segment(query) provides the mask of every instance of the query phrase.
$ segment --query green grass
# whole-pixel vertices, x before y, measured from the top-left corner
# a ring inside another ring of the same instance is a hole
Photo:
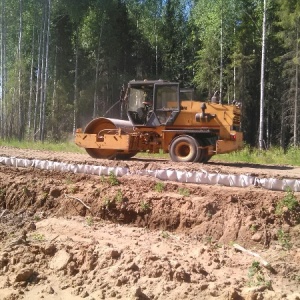
[[[150,210],[150,204],[148,202],[142,201],[140,203],[140,207],[143,213],[144,212],[148,212],[146,211]]]
[[[44,150],[47,150],[61,152],[85,153],[86,153],[84,149],[77,146],[73,141],[59,142],[51,142],[47,141],[43,142],[37,141],[36,142],[30,141],[21,141],[21,142],[17,140],[5,140],[5,141],[0,139],[0,146],[6,146],[18,148],[23,149]]]
[[[214,160],[226,162],[235,162],[259,164],[266,164],[273,165],[271,164],[282,165],[287,165],[300,166],[300,148],[292,147],[288,148],[286,152],[282,149],[278,147],[274,147],[267,150],[260,150],[256,148],[252,148],[249,146],[245,146],[242,150],[226,154],[222,154],[213,156],[212,161]]]
[[[271,288],[271,281],[266,279],[266,278],[261,267],[259,262],[254,260],[248,270],[248,286],[266,286],[267,288]]]
[[[179,188],[178,190],[179,194],[183,196],[188,196],[186,197],[190,196],[190,190],[186,188]]]
[[[215,161],[239,163],[266,164],[287,165],[300,166],[300,148],[296,147],[290,147],[285,151],[278,147],[273,147],[267,150],[260,150],[246,145],[242,150],[226,154],[220,154],[212,157],[211,161]],[[63,151],[77,153],[86,153],[84,149],[76,145],[72,139],[65,142],[51,142],[47,141],[43,142],[37,141],[38,142],[11,140],[0,140],[0,146],[8,146],[26,149],[42,150]],[[170,160],[169,155],[161,151],[156,154],[145,152],[139,153],[135,156],[138,158],[159,159],[165,159]]]
[[[157,182],[154,188],[155,191],[160,193],[163,192],[163,191],[165,187],[164,183],[160,182]]]
[[[119,180],[118,180],[116,175],[112,172],[109,173],[108,181],[111,186],[115,186],[120,184]]]
[[[238,151],[225,154],[219,154],[212,157],[210,161],[226,162],[239,163],[264,164],[275,165],[287,165],[300,166],[300,148],[290,147],[285,151],[279,147],[273,147],[267,150],[260,150],[246,145],[243,149]],[[157,159],[170,159],[169,154],[165,154],[161,152],[156,154],[148,153],[144,152],[136,155],[136,157],[140,158]]]
[[[170,159],[169,154],[167,153],[163,153],[163,152],[162,148],[159,152],[159,153],[142,152],[138,153],[135,157],[140,158],[147,158],[152,159],[150,158],[159,159]]]

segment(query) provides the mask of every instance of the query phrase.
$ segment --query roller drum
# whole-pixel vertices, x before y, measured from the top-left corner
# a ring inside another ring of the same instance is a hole
[[[101,136],[101,131],[106,130],[110,130],[108,129],[115,130],[121,128],[122,131],[128,133],[133,132],[133,127],[131,122],[129,121],[117,119],[112,119],[100,117],[100,118],[95,119],[88,123],[84,131],[84,133],[91,134],[99,134],[99,132]],[[92,157],[95,158],[112,159],[116,157],[118,152],[114,149],[105,149],[85,148],[86,152]],[[137,153],[132,153],[132,156],[136,154]],[[130,157],[130,153],[126,155]]]

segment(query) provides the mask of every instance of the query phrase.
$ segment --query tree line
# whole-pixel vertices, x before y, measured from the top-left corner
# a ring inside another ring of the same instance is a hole
[[[118,117],[120,109],[118,105],[122,89],[130,79],[163,79],[181,82],[181,87],[196,87],[200,92],[202,100],[210,99],[217,90],[221,103],[230,103],[234,100],[242,103],[242,126],[246,143],[256,147],[261,139],[265,147],[276,146],[286,147],[299,145],[299,54],[300,2],[296,0],[214,0],[63,0],[0,0],[0,38],[1,42],[0,65],[0,135],[2,139],[62,140],[95,117],[104,115]]]

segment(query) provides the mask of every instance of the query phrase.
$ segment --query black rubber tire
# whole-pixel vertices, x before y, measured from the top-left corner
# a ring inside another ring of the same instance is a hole
[[[212,156],[213,155],[208,155],[208,150],[206,149],[202,149],[202,154],[199,160],[200,163],[207,163],[209,161]]]
[[[188,135],[182,135],[173,139],[170,145],[169,150],[169,154],[172,160],[172,161],[181,162],[194,162],[199,161],[202,152],[199,148],[199,144],[196,139]]]
[[[207,155],[205,156],[204,156],[201,162],[204,163],[206,163],[211,159],[212,155]]]

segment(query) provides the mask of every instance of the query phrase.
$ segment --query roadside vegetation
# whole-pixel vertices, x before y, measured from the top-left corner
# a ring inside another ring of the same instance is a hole
[[[43,142],[39,141],[34,142],[32,141],[26,141],[24,140],[20,142],[21,141],[15,140],[5,140],[5,141],[0,139],[0,146],[6,146],[18,148],[23,149],[44,150],[56,151],[63,152],[63,151],[67,152],[82,153],[86,153],[84,149],[79,147],[75,144],[73,140],[68,141],[64,142],[55,142],[47,141]]]
[[[241,162],[257,164],[266,164],[273,165],[271,164],[282,165],[287,165],[300,166],[300,148],[296,147],[291,147],[285,150],[279,147],[274,147],[267,150],[260,150],[256,148],[252,148],[248,146],[239,151],[227,154],[217,155],[212,158],[212,162],[214,160],[226,162]]]
[[[246,145],[242,150],[226,154],[216,155],[211,158],[210,162],[225,162],[244,163],[276,165],[287,165],[300,166],[300,148],[296,147],[291,147],[285,150],[279,147],[274,147],[267,150],[260,150]],[[30,141],[23,141],[13,140],[5,141],[0,139],[0,146],[7,146],[25,149],[59,151],[63,151],[77,153],[86,153],[84,149],[77,146],[72,140],[65,142],[42,142],[38,141],[34,142]],[[160,159],[169,159],[169,155],[162,153],[154,154],[144,152],[146,153],[139,153],[135,156],[139,158]]]
[[[249,146],[245,146],[242,150],[226,154],[222,154],[213,156],[210,161],[213,162],[223,162],[246,163],[258,164],[279,165],[287,165],[300,166],[300,148],[295,147],[291,147],[285,150],[279,147],[274,147],[267,150],[260,150],[257,148],[253,148]],[[161,153],[157,154],[145,153],[139,153],[136,157],[141,157],[161,159],[169,159],[169,155]]]

